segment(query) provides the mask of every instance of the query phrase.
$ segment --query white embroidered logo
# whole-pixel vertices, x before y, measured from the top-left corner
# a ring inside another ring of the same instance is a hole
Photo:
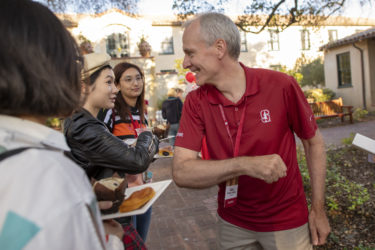
[[[261,121],[264,123],[272,122],[271,121],[270,111],[266,109],[262,110],[260,113]]]
[[[183,133],[179,132],[180,133],[177,133],[176,137],[183,137]]]

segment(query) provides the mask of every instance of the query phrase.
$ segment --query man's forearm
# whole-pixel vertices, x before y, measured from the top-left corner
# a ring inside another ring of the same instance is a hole
[[[241,175],[246,175],[263,180],[268,183],[276,182],[280,178],[286,176],[286,167],[280,156],[275,154],[271,155],[257,156],[252,157],[248,156],[239,157],[222,160],[203,160],[195,158],[193,151],[189,151],[176,147],[172,170],[175,183],[181,187],[198,188],[204,188],[212,186]],[[184,151],[188,156],[182,156]]]
[[[319,209],[324,208],[325,192],[326,165],[326,156],[323,139],[319,138],[321,139],[316,142],[304,144],[307,164],[309,171],[312,190],[312,208],[316,208]]]
[[[173,176],[174,180],[178,186],[184,187],[195,188],[205,188],[210,187],[230,179],[244,174],[240,166],[240,158],[230,158],[232,159],[220,160],[205,160],[197,159],[181,162],[174,162],[173,172]]]

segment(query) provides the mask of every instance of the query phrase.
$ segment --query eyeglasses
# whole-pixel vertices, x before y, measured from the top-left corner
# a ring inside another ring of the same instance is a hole
[[[135,78],[131,77],[126,77],[120,80],[123,81],[128,84],[130,84],[134,82],[134,80],[138,83],[143,83],[143,78],[140,76],[136,76]]]

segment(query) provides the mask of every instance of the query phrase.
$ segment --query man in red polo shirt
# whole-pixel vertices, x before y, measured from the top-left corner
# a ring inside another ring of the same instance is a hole
[[[205,188],[219,184],[218,204],[219,226],[219,244],[221,249],[312,249],[311,240],[314,245],[323,245],[330,230],[324,207],[325,171],[325,153],[323,141],[310,108],[299,86],[293,78],[282,73],[263,69],[251,69],[238,62],[240,50],[240,36],[235,24],[225,15],[214,13],[205,13],[186,23],[183,38],[183,47],[185,54],[183,66],[196,73],[196,81],[200,88],[188,94],[185,101],[179,131],[176,138],[173,167],[173,177],[178,186],[194,188]],[[310,212],[308,210],[296,156],[296,146],[294,132],[302,140],[304,147],[312,184],[312,202]],[[197,157],[205,136],[210,160],[202,160]]]

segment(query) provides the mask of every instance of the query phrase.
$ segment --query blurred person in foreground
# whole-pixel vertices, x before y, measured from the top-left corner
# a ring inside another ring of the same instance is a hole
[[[216,13],[205,13],[186,23],[183,38],[183,48],[185,55],[182,65],[195,73],[197,85],[202,87],[189,93],[185,100],[180,126],[176,139],[173,166],[173,178],[180,187],[203,188],[219,185],[218,202],[218,243],[221,249],[312,249],[312,245],[320,245],[325,243],[330,230],[324,207],[325,178],[326,170],[324,143],[311,110],[300,88],[294,78],[282,73],[270,70],[249,68],[238,61],[240,50],[240,36],[237,27],[227,16]],[[294,132],[301,139],[304,147],[311,180],[312,192],[310,212],[308,209],[296,155],[296,147]],[[202,160],[197,157],[205,136],[210,160]]]
[[[56,131],[45,126],[48,117],[67,117],[79,106],[81,84],[80,77],[82,61],[77,44],[55,15],[46,6],[27,0],[1,0],[0,5],[0,33],[2,37],[0,44],[0,193],[1,200],[0,209],[0,249],[83,249],[125,249],[121,240],[124,234],[120,225],[112,220],[102,223],[96,198],[84,171],[64,154],[70,150],[62,133]],[[112,206],[111,202],[100,202],[100,208],[106,209]]]

